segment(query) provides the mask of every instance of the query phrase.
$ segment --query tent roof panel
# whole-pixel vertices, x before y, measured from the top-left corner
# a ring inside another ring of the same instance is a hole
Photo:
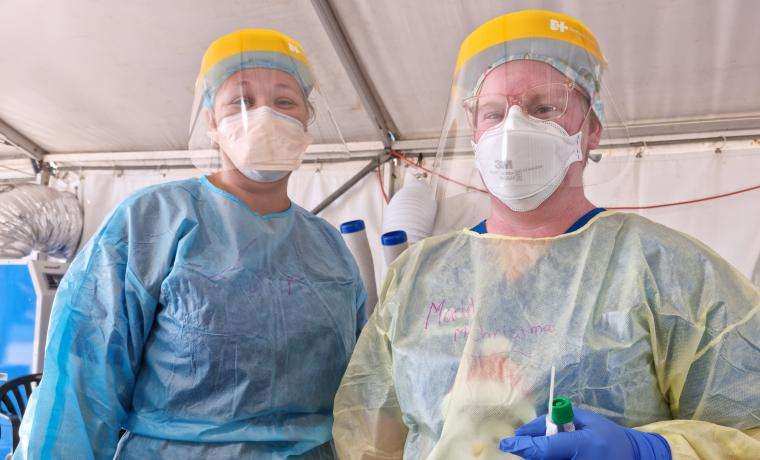
[[[754,115],[753,127],[760,128],[760,79],[756,76],[760,65],[760,29],[754,24],[760,11],[760,5],[750,0],[734,0],[696,4],[689,0],[658,1],[644,0],[635,2],[610,0],[514,1],[509,2],[486,0],[467,2],[448,0],[432,0],[373,2],[355,2],[342,0],[335,3],[348,33],[397,125],[402,138],[409,139],[437,137],[444,118],[454,64],[461,41],[480,24],[498,15],[526,8],[543,8],[563,12],[580,18],[594,31],[609,62],[609,67],[604,80],[619,111],[619,118],[614,112],[611,101],[607,98],[608,119],[635,125],[679,119],[730,119]],[[732,128],[733,121],[726,121],[724,128]],[[693,124],[680,129],[700,129]],[[636,132],[646,136],[648,128]],[[651,134],[663,131],[658,126]]]
[[[54,2],[32,0],[3,5],[3,10],[13,9],[12,14],[0,13],[0,42],[5,50],[0,55],[0,118],[51,152],[166,150],[186,148],[195,77],[205,48],[216,37],[242,27],[265,27],[279,29],[302,42],[313,65],[317,79],[346,140],[371,140],[372,127],[317,17],[308,3],[296,0],[284,1],[155,2],[143,0],[128,2]],[[312,130],[320,142],[338,142],[340,138],[322,104]]]
[[[303,0],[282,0],[158,2],[139,0],[128,2],[54,2],[30,0],[3,4],[0,19],[0,42],[5,46],[0,56],[0,118],[52,153],[159,151],[185,149],[196,72],[205,47],[217,36],[241,27],[267,27],[279,29],[299,39],[308,52],[327,104],[319,107],[316,124],[311,128],[319,143],[341,143],[332,119],[347,142],[380,140],[310,2]],[[658,1],[592,0],[501,1],[419,0],[356,1],[331,0],[361,65],[398,128],[400,139],[430,139],[438,136],[444,115],[454,62],[460,41],[481,22],[505,12],[532,7],[554,9],[579,17],[594,30],[611,65],[605,79],[622,119],[640,136],[733,129],[760,130],[760,30],[755,23],[760,7],[754,0],[730,0],[695,4],[689,0]],[[612,137],[621,137],[622,129],[609,129]],[[611,120],[615,119],[611,101],[607,100]]]

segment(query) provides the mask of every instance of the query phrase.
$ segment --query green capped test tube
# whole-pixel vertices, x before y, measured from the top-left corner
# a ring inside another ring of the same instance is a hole
[[[552,421],[557,427],[558,432],[571,432],[576,430],[573,422],[573,415],[572,404],[569,398],[565,397],[558,397],[552,400],[551,419]]]

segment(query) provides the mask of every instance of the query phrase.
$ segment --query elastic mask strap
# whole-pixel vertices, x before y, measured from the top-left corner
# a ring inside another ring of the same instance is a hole
[[[578,151],[580,156],[581,157],[574,161],[582,161],[584,155],[582,151],[582,147],[581,142],[583,136],[582,133],[583,129],[586,123],[589,118],[589,114],[592,112],[593,108],[590,103],[588,108],[586,114],[585,114],[579,129],[575,134],[571,135],[572,138],[577,136],[578,140]]]

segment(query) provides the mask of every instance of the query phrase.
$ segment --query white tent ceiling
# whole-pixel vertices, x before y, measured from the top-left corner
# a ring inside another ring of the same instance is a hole
[[[241,27],[266,27],[278,29],[299,39],[309,55],[326,101],[345,141],[382,141],[311,0],[269,1],[265,0],[158,2],[145,0],[117,1],[11,0],[0,3],[0,119],[50,153],[177,151],[185,148],[194,80],[204,48],[216,37]],[[760,3],[753,0],[708,1],[614,0],[539,1],[451,0],[333,0],[329,1],[378,100],[387,109],[399,140],[434,140],[443,121],[454,60],[461,40],[477,25],[496,15],[529,7],[553,9],[579,17],[595,31],[610,64],[606,80],[621,115],[634,138],[715,133],[760,134],[760,27]],[[320,143],[334,143],[340,140],[333,131],[326,107],[320,107],[315,130]],[[0,145],[0,157],[19,154],[13,149]],[[607,137],[620,138],[623,133],[612,126]]]
[[[440,130],[454,62],[460,42],[482,22],[506,12],[534,7],[564,12],[580,18],[594,31],[609,62],[605,80],[625,121],[632,125],[647,125],[633,134],[639,136],[693,132],[699,130],[760,128],[760,28],[756,27],[760,16],[760,3],[753,0],[735,1],[651,0],[501,1],[493,0],[459,1],[420,0],[412,2],[394,1],[391,8],[386,2],[338,1],[336,6],[350,37],[397,125],[402,139],[436,137]]]

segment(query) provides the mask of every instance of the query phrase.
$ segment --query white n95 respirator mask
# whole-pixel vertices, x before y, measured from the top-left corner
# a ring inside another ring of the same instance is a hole
[[[282,178],[300,166],[306,149],[312,143],[312,136],[307,132],[299,120],[276,111],[266,106],[226,117],[219,122],[217,130],[209,133],[210,137],[217,143],[237,169],[247,177],[258,182],[272,182]]]
[[[580,131],[571,136],[558,123],[543,120],[525,115],[519,105],[513,105],[509,110],[507,116],[503,122],[485,131],[473,147],[476,158],[476,165],[488,190],[513,211],[530,211],[537,208],[556,191],[572,163],[583,159]]]

